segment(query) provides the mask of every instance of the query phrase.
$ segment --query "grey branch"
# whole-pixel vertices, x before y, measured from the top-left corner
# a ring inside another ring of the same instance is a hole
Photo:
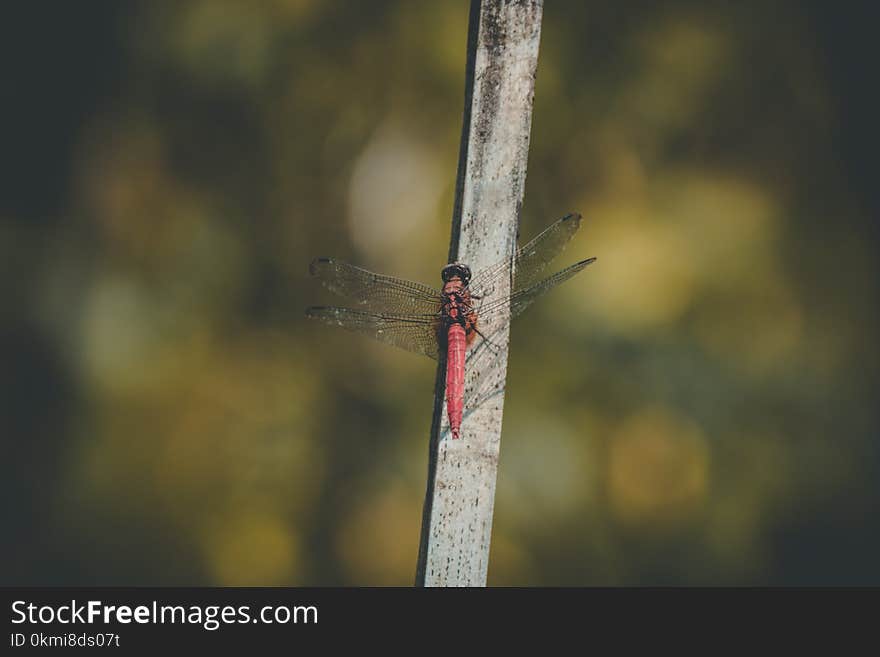
[[[472,0],[468,45],[464,120],[449,261],[465,262],[476,272],[514,254],[527,167],[533,99],[543,4],[542,0]],[[430,449],[428,479],[417,573],[417,586],[486,586],[506,377],[509,318],[502,313],[493,319],[495,325],[482,328],[498,347],[489,358],[479,358],[479,385],[494,391],[487,401],[469,411],[463,422],[461,440],[444,439],[444,362],[439,363]]]

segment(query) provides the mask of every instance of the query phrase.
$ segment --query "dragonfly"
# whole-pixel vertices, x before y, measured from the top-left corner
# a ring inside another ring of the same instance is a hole
[[[581,225],[581,214],[573,213],[561,218],[511,255],[474,274],[466,263],[452,262],[441,270],[442,287],[438,289],[428,285],[372,272],[333,258],[319,257],[310,264],[310,274],[332,292],[352,301],[358,307],[314,306],[306,309],[306,316],[328,325],[367,335],[382,342],[438,360],[446,356],[446,402],[449,427],[453,439],[459,439],[465,404],[465,370],[468,352],[484,354],[498,348],[492,341],[493,327],[517,317],[539,297],[580,272],[597,259],[590,257],[545,277],[545,269],[564,249]]]

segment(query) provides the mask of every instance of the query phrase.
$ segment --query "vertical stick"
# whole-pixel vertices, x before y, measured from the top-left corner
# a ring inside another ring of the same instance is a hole
[[[543,0],[472,0],[469,27],[464,119],[453,218],[450,260],[466,263],[476,272],[514,253],[525,181]],[[488,380],[497,391],[490,403],[482,404],[465,416],[460,440],[444,439],[445,362],[438,367],[429,459],[429,468],[416,582],[420,586],[486,586],[507,363],[508,323],[503,317],[495,327],[480,326],[483,332],[489,332],[500,349],[490,358],[468,356],[469,377],[478,374],[483,387]],[[499,297],[507,291],[495,290]]]

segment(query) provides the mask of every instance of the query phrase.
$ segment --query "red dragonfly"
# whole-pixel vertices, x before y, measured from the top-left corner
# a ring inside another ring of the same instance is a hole
[[[553,224],[524,246],[517,249],[514,255],[472,275],[469,265],[457,262],[446,265],[441,272],[443,287],[439,290],[423,284],[374,273],[331,258],[318,258],[310,264],[310,273],[332,291],[353,301],[363,309],[320,306],[307,308],[307,317],[367,335],[389,344],[436,359],[446,353],[446,397],[449,426],[453,438],[459,438],[465,402],[465,353],[478,336],[491,347],[493,342],[484,332],[495,323],[518,316],[542,294],[575,275],[596,259],[590,257],[545,278],[540,276],[549,263],[563,250],[580,226],[581,215],[569,214]]]

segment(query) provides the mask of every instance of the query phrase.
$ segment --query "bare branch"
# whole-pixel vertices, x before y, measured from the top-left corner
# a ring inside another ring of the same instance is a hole
[[[449,261],[465,262],[476,272],[514,254],[527,167],[532,108],[543,4],[542,0],[472,0],[468,45],[464,120]],[[467,385],[492,390],[487,402],[469,411],[463,423],[460,441],[444,439],[445,364],[441,360],[438,370],[430,450],[428,480],[417,574],[417,586],[485,586],[487,575],[507,363],[509,314],[493,313],[490,326],[480,326],[496,346],[490,358],[480,358],[467,365],[481,368],[478,377],[468,376]],[[497,290],[501,298],[510,290]]]

